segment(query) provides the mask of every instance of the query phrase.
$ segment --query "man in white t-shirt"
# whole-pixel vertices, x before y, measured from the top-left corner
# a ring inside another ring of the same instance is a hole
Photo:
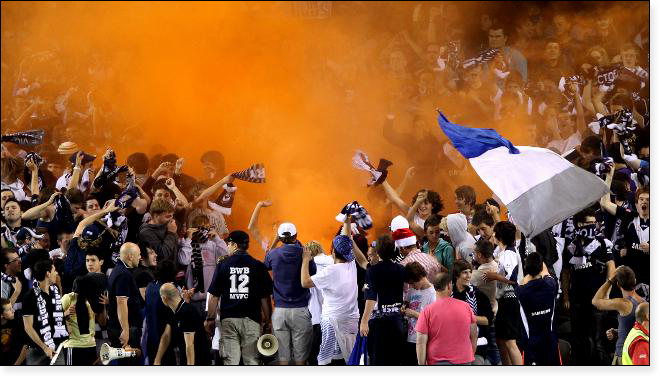
[[[416,345],[417,333],[415,329],[419,315],[426,306],[432,303],[436,300],[436,295],[434,287],[427,279],[427,273],[423,266],[417,262],[411,262],[405,266],[405,280],[411,287],[404,293],[404,307],[402,311],[407,320],[408,325],[407,332],[407,341],[405,349],[404,361],[403,365],[417,365]]]
[[[334,264],[330,265],[319,271],[312,277],[309,273],[309,262],[312,258],[311,250],[305,246],[301,271],[301,283],[303,288],[317,287],[322,291],[323,299],[321,322],[322,339],[318,359],[318,365],[330,364],[334,359],[342,359],[347,362],[352,351],[358,330],[359,313],[357,303],[357,270],[356,261],[361,267],[367,264],[366,257],[359,251],[351,238],[346,235],[337,235],[333,241],[333,252]]]

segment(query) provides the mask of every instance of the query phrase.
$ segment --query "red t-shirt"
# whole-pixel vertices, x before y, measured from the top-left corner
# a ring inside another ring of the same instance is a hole
[[[442,298],[424,308],[417,322],[416,331],[420,333],[428,335],[427,350],[427,364],[432,365],[440,361],[447,361],[453,364],[462,364],[474,361],[474,354],[470,337],[470,325],[476,323],[476,318],[470,306],[465,302],[452,298]]]

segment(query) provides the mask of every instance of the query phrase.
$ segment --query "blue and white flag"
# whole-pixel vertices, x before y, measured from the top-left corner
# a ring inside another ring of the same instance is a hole
[[[450,122],[441,112],[438,118],[439,124],[454,146],[472,165],[476,172],[484,182],[502,201],[507,207],[515,223],[525,236],[532,237],[560,222],[598,201],[609,189],[605,183],[595,175],[572,164],[557,154],[547,149],[527,146],[515,146],[492,129],[467,128]]]

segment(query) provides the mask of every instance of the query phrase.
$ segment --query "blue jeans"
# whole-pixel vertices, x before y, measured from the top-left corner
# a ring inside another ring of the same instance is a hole
[[[491,325],[489,328],[488,335],[487,356],[486,357],[493,365],[497,365],[501,363],[501,359],[498,347],[496,343],[495,332],[494,326]]]

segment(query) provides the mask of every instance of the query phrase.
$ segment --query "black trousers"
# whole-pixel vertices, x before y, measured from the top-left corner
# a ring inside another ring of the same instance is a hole
[[[318,365],[318,355],[320,351],[320,347],[322,339],[321,328],[320,324],[314,324],[313,327],[313,337],[311,351],[308,360],[308,365]]]
[[[611,364],[611,358],[605,345],[606,341],[605,333],[606,329],[603,324],[606,317],[606,312],[599,311],[589,302],[580,301],[579,299],[572,299],[570,309],[571,334],[572,338],[571,344],[572,360],[572,365],[607,365]]]
[[[93,347],[81,348],[72,347],[63,349],[63,354],[59,355],[65,357],[65,365],[86,366],[92,366],[97,359],[96,350],[96,346]]]
[[[369,357],[369,365],[403,365],[403,361],[401,351],[405,344],[405,336],[402,317],[398,315],[376,318],[369,321],[368,349]]]

